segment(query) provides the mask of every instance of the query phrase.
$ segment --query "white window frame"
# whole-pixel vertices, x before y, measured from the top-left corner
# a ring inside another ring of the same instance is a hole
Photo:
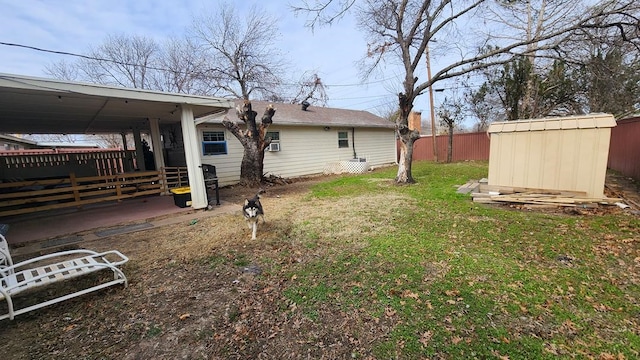
[[[203,130],[202,133],[202,142],[201,147],[203,156],[211,156],[228,155],[228,148],[226,138],[226,132],[223,130]],[[225,148],[223,152],[209,153],[206,152],[206,145],[221,145]],[[207,139],[208,134],[215,134],[217,138],[216,140]],[[218,136],[222,133],[222,141]]]
[[[348,131],[338,131],[338,148],[349,148],[349,135]],[[343,133],[345,136],[346,137],[342,137]]]

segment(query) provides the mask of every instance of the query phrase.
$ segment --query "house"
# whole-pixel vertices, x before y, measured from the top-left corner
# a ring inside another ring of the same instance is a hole
[[[192,207],[196,209],[205,208],[208,204],[203,174],[200,168],[199,150],[196,132],[197,119],[210,114],[227,111],[233,107],[233,103],[225,99],[203,96],[169,93],[158,91],[117,87],[25,76],[13,74],[0,74],[0,134],[123,134],[132,133],[136,149],[143,149],[141,133],[148,133],[151,138],[155,168],[162,169],[167,165],[161,134],[170,129],[178,129],[183,138],[183,157],[182,162],[186,164],[191,186]],[[142,171],[146,170],[144,152],[135,152],[136,162]]]
[[[37,148],[37,142],[35,141],[25,139],[7,134],[0,134],[0,151],[11,151],[29,149],[33,148]]]
[[[365,111],[309,106],[304,107],[298,104],[275,103],[276,113],[266,135],[272,139],[270,147],[266,151],[264,162],[264,173],[286,178],[298,177],[324,173],[359,172],[371,167],[394,164],[396,160],[395,124],[387,120]],[[221,186],[238,183],[240,177],[241,163],[244,151],[242,146],[232,133],[226,130],[222,124],[223,116],[218,115],[201,118],[197,127],[197,137],[201,144],[200,149],[201,163],[215,166]],[[185,157],[180,152],[181,144],[164,144],[169,145],[168,158],[175,161]],[[259,118],[270,103],[262,101],[252,101],[253,110],[257,112]],[[232,108],[226,115],[232,121],[241,122]],[[175,134],[163,134],[164,139],[182,140]],[[236,106],[242,103],[238,100]]]
[[[122,134],[132,134],[136,149],[143,149],[142,134],[150,134],[155,169],[164,169],[176,166],[187,166],[193,209],[207,208],[208,203],[201,164],[216,165],[221,186],[239,182],[240,166],[244,150],[238,140],[222,126],[222,116],[235,117],[234,102],[228,99],[108,86],[0,73],[0,134]],[[310,106],[303,110],[300,105],[277,104],[274,122],[269,129],[273,144],[265,155],[265,172],[282,177],[294,177],[340,171],[361,171],[369,167],[395,163],[395,139],[394,124],[365,111],[333,109]],[[146,171],[144,151],[134,151],[133,155],[141,173]],[[47,167],[32,170],[41,172],[35,178],[51,175]],[[254,102],[254,108],[261,114],[267,102]],[[57,165],[58,161],[51,160],[50,165]],[[28,180],[32,176],[19,176]],[[6,168],[17,166],[7,164]]]
[[[22,137],[6,134],[0,134],[0,153],[10,153],[29,152],[29,150],[50,150],[52,151],[70,149],[98,149],[99,145],[95,143],[81,142],[47,142],[37,141],[21,138]]]

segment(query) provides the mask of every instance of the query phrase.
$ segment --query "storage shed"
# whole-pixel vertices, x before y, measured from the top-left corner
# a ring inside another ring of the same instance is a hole
[[[488,131],[490,138],[490,147],[488,185],[498,187],[526,188],[534,190],[567,191],[583,193],[586,198],[603,198],[611,129],[617,123],[611,114],[588,114],[588,115],[491,123]]]

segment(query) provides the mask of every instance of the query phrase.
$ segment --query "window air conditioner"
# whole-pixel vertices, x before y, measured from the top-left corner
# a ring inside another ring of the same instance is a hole
[[[280,151],[280,144],[278,143],[270,143],[267,151],[274,152]]]

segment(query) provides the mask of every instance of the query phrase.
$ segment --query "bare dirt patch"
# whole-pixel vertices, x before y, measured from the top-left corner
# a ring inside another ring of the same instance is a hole
[[[240,213],[224,215],[97,240],[81,245],[95,250],[118,249],[131,259],[123,268],[129,279],[129,288],[112,288],[20,316],[16,320],[0,322],[0,354],[10,354],[12,359],[69,359],[89,358],[157,359],[196,358],[219,359],[260,358],[345,358],[368,353],[372,342],[385,335],[385,327],[363,314],[342,312],[330,305],[323,306],[311,319],[283,294],[299,264],[326,258],[328,262],[337,254],[354,252],[365,245],[364,237],[385,229],[384,217],[406,203],[407,199],[392,193],[366,198],[342,198],[320,200],[308,197],[308,187],[321,179],[312,179],[267,188],[263,198],[267,222],[259,226],[258,241],[251,241],[249,231]],[[29,294],[18,301],[34,301],[94,279],[86,278],[74,283],[66,283]],[[224,199],[239,204],[258,189],[222,188]],[[367,211],[353,212],[354,204],[367,204]]]

